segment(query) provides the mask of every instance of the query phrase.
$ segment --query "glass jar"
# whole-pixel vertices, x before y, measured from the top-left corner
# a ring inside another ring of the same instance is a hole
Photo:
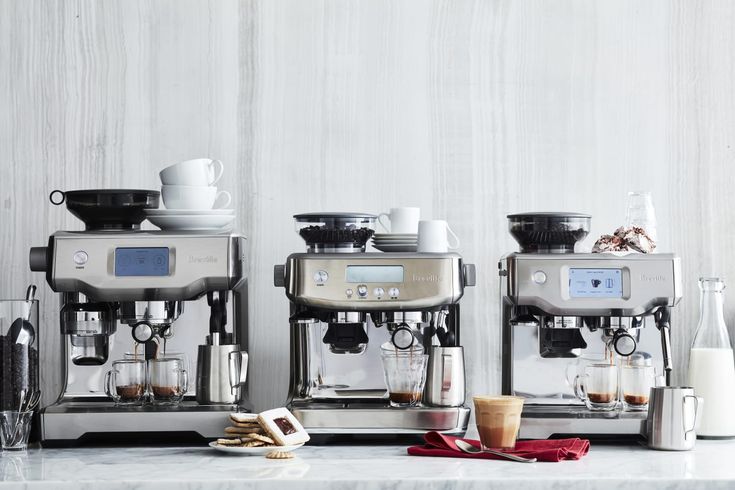
[[[732,348],[724,319],[723,292],[726,284],[719,278],[701,278],[698,283],[701,291],[700,318],[690,353],[689,370],[689,385],[694,388],[696,395],[704,398],[697,436],[703,438],[735,438],[735,417],[731,414],[735,406],[735,366]]]
[[[641,227],[653,241],[657,243],[657,228],[656,217],[652,199],[651,193],[646,191],[633,191],[628,193],[626,213],[626,227]]]

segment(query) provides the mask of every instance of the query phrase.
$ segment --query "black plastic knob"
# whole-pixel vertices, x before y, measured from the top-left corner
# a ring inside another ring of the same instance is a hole
[[[30,270],[36,272],[46,272],[48,269],[48,247],[33,247],[30,249],[29,258]]]

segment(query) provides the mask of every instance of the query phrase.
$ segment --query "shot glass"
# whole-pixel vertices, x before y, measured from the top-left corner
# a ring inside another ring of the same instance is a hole
[[[0,414],[0,441],[3,451],[26,451],[31,427],[31,422],[33,415],[33,411],[26,411],[22,412],[16,411],[2,411]]]
[[[646,411],[648,408],[649,397],[651,388],[655,385],[655,370],[653,366],[639,366],[631,365],[622,367],[621,379],[624,409],[628,411]]]
[[[113,399],[117,405],[134,405],[141,404],[143,400],[145,392],[145,364],[144,360],[127,359],[114,361],[112,364],[112,369],[106,373],[105,381],[104,385],[105,389],[105,393]]]
[[[592,364],[585,367],[584,374],[575,378],[574,389],[576,395],[583,401],[590,410],[597,411],[609,411],[616,408],[618,401],[618,372],[617,368],[614,364],[604,363]]]
[[[148,371],[149,375],[148,388],[152,403],[160,405],[176,405],[181,401],[188,388],[188,374],[184,366],[184,362],[179,358],[148,359]]]
[[[405,407],[416,406],[421,402],[426,380],[426,370],[429,355],[424,354],[398,352],[382,352],[381,356],[384,372],[385,382],[388,390],[390,406],[395,407]]]
[[[520,426],[521,416],[524,401],[522,397],[512,396],[490,395],[486,396],[473,396],[477,428],[480,436],[482,450],[495,449],[511,449],[515,447],[516,441]]]

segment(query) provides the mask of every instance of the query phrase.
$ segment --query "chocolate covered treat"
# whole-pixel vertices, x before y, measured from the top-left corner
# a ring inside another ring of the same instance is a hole
[[[614,231],[614,235],[602,235],[595,243],[592,250],[593,253],[612,252],[631,252],[650,253],[656,248],[656,244],[646,232],[641,227],[620,227]]]

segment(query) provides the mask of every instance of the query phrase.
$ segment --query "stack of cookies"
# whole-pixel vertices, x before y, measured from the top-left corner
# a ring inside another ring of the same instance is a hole
[[[292,453],[278,450],[278,447],[302,444],[309,440],[309,436],[295,417],[285,408],[278,408],[257,414],[247,413],[230,413],[229,418],[230,426],[225,428],[225,437],[217,439],[217,444],[224,446],[247,447],[274,447],[272,451],[265,456],[270,459],[289,459],[293,457]]]

